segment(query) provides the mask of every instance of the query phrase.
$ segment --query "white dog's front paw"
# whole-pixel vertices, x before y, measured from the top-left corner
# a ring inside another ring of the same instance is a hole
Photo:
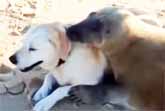
[[[46,97],[54,90],[55,90],[58,85],[56,82],[56,81],[52,75],[50,74],[46,75],[46,76],[44,80],[43,84],[40,89],[35,93],[37,94],[34,94],[33,98],[32,98],[34,102],[37,102]]]
[[[48,102],[46,98],[42,100],[35,105],[33,109],[35,111],[48,111],[52,108],[54,104],[52,104],[49,100]]]
[[[32,99],[34,102],[37,102],[46,97],[49,95],[47,91],[48,90],[45,90],[42,88],[38,90],[34,95]]]

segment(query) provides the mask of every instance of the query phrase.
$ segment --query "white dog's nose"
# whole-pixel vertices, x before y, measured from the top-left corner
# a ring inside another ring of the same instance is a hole
[[[10,63],[12,63],[16,65],[17,63],[17,59],[15,54],[13,55],[8,59],[12,62]]]

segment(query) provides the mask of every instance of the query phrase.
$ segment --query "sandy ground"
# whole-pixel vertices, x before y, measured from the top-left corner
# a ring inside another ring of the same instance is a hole
[[[91,11],[94,11],[100,9],[104,7],[112,6],[129,7],[138,8],[136,9],[144,10],[158,18],[163,25],[165,25],[165,0],[96,0],[41,0],[0,0],[0,65],[4,64],[10,67],[10,68],[14,68],[16,66],[14,66],[8,61],[8,57],[20,47],[22,38],[22,34],[24,33],[24,28],[32,24],[45,23],[50,22],[59,21],[66,24],[75,23],[81,20],[87,16]],[[0,95],[0,111],[21,111],[30,110],[30,106],[28,102],[25,94],[21,94],[23,95],[14,96],[6,95]],[[65,102],[58,105],[58,109],[55,110],[60,111],[88,111],[86,110],[93,111],[108,111],[110,110],[106,109],[103,110],[100,106],[96,105],[92,106],[91,105],[87,106],[77,107],[73,104],[70,102]]]

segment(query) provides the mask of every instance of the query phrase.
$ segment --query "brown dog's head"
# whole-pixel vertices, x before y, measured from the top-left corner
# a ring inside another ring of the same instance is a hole
[[[70,40],[75,41],[93,43],[98,43],[95,45],[99,45],[100,47],[100,43],[105,43],[106,41],[109,45],[109,43],[114,41],[115,40],[122,40],[121,38],[130,36],[134,36],[132,31],[134,31],[134,28],[139,29],[139,25],[140,27],[142,26],[137,24],[143,22],[144,24],[144,22],[148,24],[153,25],[160,27],[161,27],[156,18],[153,17],[153,18],[147,14],[143,13],[142,14],[132,9],[114,8],[106,8],[99,11],[90,13],[88,17],[84,20],[77,24],[70,26],[67,30],[67,34],[70,39]]]
[[[128,31],[128,30],[123,22],[127,19],[128,16],[133,16],[133,14],[126,10],[114,8],[106,8],[96,12],[92,12],[86,19],[79,23],[71,26],[71,27],[68,28],[67,33],[67,34],[72,41],[87,42],[92,43],[90,42],[95,42],[99,43],[103,41],[104,39],[108,39],[121,37],[124,33]]]

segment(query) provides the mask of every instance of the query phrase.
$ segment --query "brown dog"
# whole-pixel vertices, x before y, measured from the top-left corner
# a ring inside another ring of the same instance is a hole
[[[129,94],[130,100],[129,98],[130,103],[138,109],[138,108],[146,110],[163,110],[165,106],[164,99],[165,101],[165,87],[164,89],[165,73],[165,29],[152,25],[145,23],[132,13],[126,10],[114,8],[107,8],[101,10],[97,12],[91,13],[88,18],[79,23],[68,28],[67,34],[72,41],[76,41],[93,43],[97,46],[101,47],[107,57],[111,62],[112,68],[115,74],[117,80],[123,83],[129,89],[130,95]]]

